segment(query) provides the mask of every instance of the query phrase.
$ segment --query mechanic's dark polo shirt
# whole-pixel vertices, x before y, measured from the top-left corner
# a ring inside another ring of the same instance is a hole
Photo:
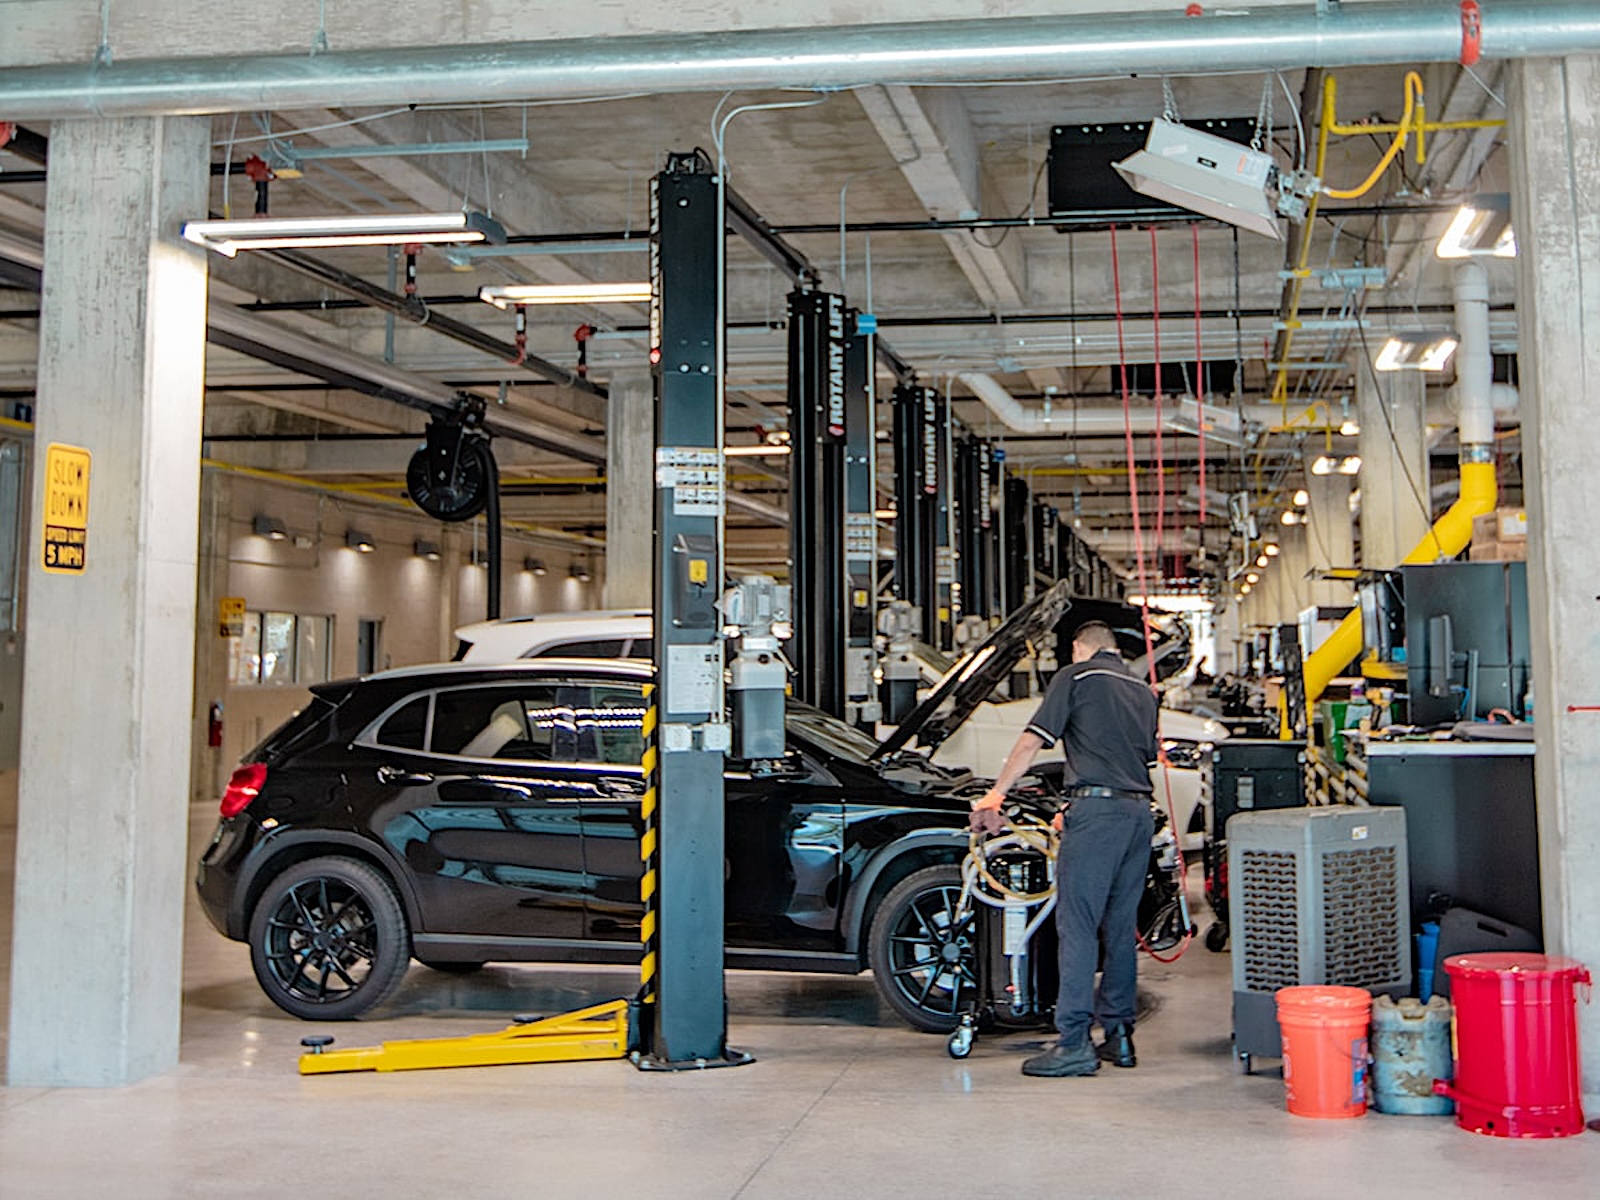
[[[1036,713],[1026,728],[1041,738],[1048,749],[1064,738],[1068,784],[1104,787],[1120,792],[1148,795],[1154,793],[1148,767],[1158,758],[1158,701],[1148,685],[1132,674],[1115,651],[1102,650],[1084,662],[1072,664],[1059,671],[1053,678]]]

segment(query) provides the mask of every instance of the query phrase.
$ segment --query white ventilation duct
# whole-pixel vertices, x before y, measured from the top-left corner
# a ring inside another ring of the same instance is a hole
[[[1456,353],[1456,395],[1458,406],[1458,437],[1464,461],[1468,461],[1469,446],[1475,455],[1485,448],[1492,448],[1494,440],[1493,367],[1489,333],[1489,292],[1487,272],[1481,261],[1469,257],[1457,264],[1454,283],[1456,330],[1460,340]]]
[[[1125,430],[1125,416],[1120,405],[1079,406],[1047,400],[1036,405],[1020,401],[992,376],[977,372],[961,372],[955,377],[1011,432],[1026,434],[1079,434],[1085,436],[1120,434]],[[1167,433],[1193,434],[1194,401],[1171,396],[1164,407],[1162,424]],[[1269,429],[1282,423],[1284,410],[1273,404],[1243,405],[1242,416],[1245,423]],[[1140,403],[1131,413],[1132,432],[1139,435],[1152,434],[1156,427],[1154,407]],[[1240,408],[1230,402],[1207,406],[1207,426],[1214,411],[1217,416],[1239,416]],[[1237,430],[1230,436],[1224,433],[1215,438],[1219,444],[1237,442]]]

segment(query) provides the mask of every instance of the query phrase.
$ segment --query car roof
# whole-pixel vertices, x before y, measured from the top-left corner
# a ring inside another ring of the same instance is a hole
[[[427,676],[436,676],[443,682],[458,682],[464,677],[513,677],[519,675],[566,675],[604,673],[648,681],[654,674],[653,663],[636,659],[542,657],[535,659],[518,659],[507,662],[453,662],[421,664],[393,669],[362,677],[363,682],[382,683],[407,680]]]
[[[458,628],[455,632],[458,639],[469,646],[469,658],[479,660],[512,660],[537,653],[543,647],[563,641],[651,636],[653,621],[651,610],[600,610],[592,611],[531,614],[475,623]]]

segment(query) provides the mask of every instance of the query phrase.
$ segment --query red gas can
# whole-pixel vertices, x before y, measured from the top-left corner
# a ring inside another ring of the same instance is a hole
[[[1453,1083],[1437,1081],[1434,1090],[1457,1100],[1457,1123],[1464,1128],[1485,1135],[1524,1138],[1562,1137],[1584,1132],[1574,992],[1581,986],[1587,992],[1591,979],[1586,967],[1571,959],[1526,953],[1487,953],[1452,956],[1445,961],[1455,1006],[1457,1049],[1456,1077]]]

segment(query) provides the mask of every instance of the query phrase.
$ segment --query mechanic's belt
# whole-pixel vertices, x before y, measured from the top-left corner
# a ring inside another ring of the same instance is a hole
[[[1151,798],[1151,794],[1126,791],[1091,785],[1073,785],[1067,792],[1068,797],[1085,798],[1106,798],[1140,800],[1147,800]]]

